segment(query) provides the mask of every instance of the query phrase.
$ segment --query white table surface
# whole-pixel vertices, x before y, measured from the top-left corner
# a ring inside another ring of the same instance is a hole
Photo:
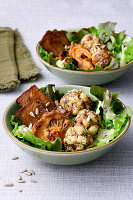
[[[17,88],[7,93],[0,94],[0,105],[1,103],[0,114],[1,117],[0,124],[0,200],[85,200],[124,200],[133,199],[133,129],[132,124],[127,135],[115,146],[116,147],[104,156],[96,160],[86,164],[75,166],[55,166],[50,164],[46,164],[31,157],[22,152],[6,135],[2,126],[2,115],[7,105],[24,91],[30,87],[33,83],[29,83],[25,84],[22,84]],[[108,21],[118,21],[117,29],[120,30],[126,29],[129,35],[133,35],[133,0],[110,0],[112,1],[104,0],[92,0],[88,1],[82,0],[59,0],[55,1],[49,0],[25,0],[21,1],[15,0],[0,0],[0,26],[9,26],[13,28],[18,28],[22,35],[27,46],[28,46],[37,65],[43,68],[43,70],[39,78],[34,82],[38,87],[43,86],[48,83],[61,84],[65,84],[65,82],[57,78],[47,71],[40,62],[39,62],[35,53],[35,46],[44,34],[46,30],[55,28],[62,29],[70,27],[85,27],[96,25],[101,22]],[[104,85],[106,87],[112,92],[121,91],[120,98],[125,104],[130,106],[133,110],[133,68],[128,73],[121,78],[111,83]],[[30,178],[25,176],[26,183],[22,184],[16,183],[17,177],[20,170],[25,168],[35,170],[36,174],[35,179],[39,182],[35,184],[28,181]],[[10,188],[5,187],[2,185],[9,182],[14,182],[14,187]],[[19,156],[19,160],[13,161],[11,158],[17,155]],[[17,192],[17,189],[23,189],[22,193]]]

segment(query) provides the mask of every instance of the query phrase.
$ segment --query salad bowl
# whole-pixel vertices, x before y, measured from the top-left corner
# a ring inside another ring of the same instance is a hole
[[[80,151],[72,152],[64,152],[50,151],[39,149],[36,148],[23,143],[24,142],[19,141],[12,133],[12,127],[10,123],[9,124],[10,118],[10,116],[14,114],[19,108],[18,104],[14,101],[10,103],[4,113],[3,118],[3,125],[6,133],[8,137],[10,137],[14,143],[26,153],[45,162],[60,165],[74,165],[83,163],[88,162],[97,158],[98,158],[106,153],[114,147],[116,143],[120,141],[121,139],[126,133],[130,125],[130,117],[129,117],[127,122],[121,133],[114,139],[108,143],[101,146]],[[91,96],[89,87],[72,85],[62,85],[60,86],[56,86],[56,90],[57,89],[61,92],[65,93],[73,89],[81,90],[82,91]],[[123,103],[120,104],[124,107],[125,107]]]
[[[107,83],[115,80],[125,74],[133,65],[133,42],[132,38],[125,33],[125,31],[119,32],[114,30],[117,23],[111,22],[106,22],[98,25],[98,28],[94,27],[75,29],[75,28],[59,31],[55,30],[46,32],[41,41],[37,43],[36,49],[36,53],[38,58],[47,69],[56,76],[70,83],[81,85],[99,85]],[[63,44],[65,45],[64,48],[60,54],[58,52]],[[64,32],[64,36],[62,37],[63,32]],[[60,37],[62,39],[56,39]],[[64,44],[64,40],[67,42]],[[87,57],[89,53],[90,57]],[[55,42],[52,41],[55,40]]]
[[[104,71],[95,71],[91,72],[83,71],[79,71],[63,69],[52,65],[48,63],[44,60],[43,60],[39,54],[39,49],[40,47],[39,42],[36,47],[36,53],[38,58],[45,67],[53,74],[63,80],[70,83],[71,84],[76,84],[89,86],[96,85],[100,85],[111,82],[119,78],[127,72],[133,65],[133,60],[132,62],[125,65],[117,69],[115,69]]]

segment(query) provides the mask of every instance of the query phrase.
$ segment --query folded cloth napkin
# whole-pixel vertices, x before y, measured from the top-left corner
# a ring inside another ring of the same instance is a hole
[[[15,41],[15,53],[16,63],[18,68],[19,76],[19,80],[21,81],[25,81],[35,79],[37,74],[41,71],[41,69],[37,67],[36,66],[31,57],[30,53],[28,49],[23,42],[22,38],[20,34],[17,29],[14,31]]]
[[[4,28],[0,27],[0,92],[4,92],[10,90],[10,89],[15,87],[19,85],[20,81],[18,79],[18,72],[15,60],[14,53],[14,32],[9,28]]]
[[[36,66],[32,59],[29,51],[23,42],[22,38],[18,30],[13,31],[12,29],[7,27],[5,28],[0,27],[0,92],[4,92],[8,91],[12,88],[17,87],[20,83],[20,81],[35,80],[36,76],[41,70],[40,68]]]

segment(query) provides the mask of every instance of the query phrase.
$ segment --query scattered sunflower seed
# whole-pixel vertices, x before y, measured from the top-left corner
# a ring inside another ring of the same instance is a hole
[[[54,94],[56,90],[55,91],[55,86],[52,87]]]
[[[49,102],[45,104],[47,108],[50,104],[50,102]]]
[[[23,191],[20,189],[16,191],[21,192]]]
[[[22,180],[22,178],[19,174],[18,179],[18,180]]]
[[[48,109],[46,108],[47,113],[48,111]]]
[[[32,170],[28,171],[32,173],[32,175],[35,175],[35,172]]]
[[[16,160],[20,158],[16,156],[17,157],[13,157],[12,160]]]
[[[35,116],[33,112],[30,112],[30,114],[32,117],[36,117]]]
[[[39,115],[39,109],[37,107],[35,110],[35,114],[38,115]]]
[[[29,126],[30,130],[32,127],[32,123],[30,123]]]
[[[25,181],[23,180],[17,180],[18,183],[25,183]]]
[[[56,99],[55,103],[58,107],[59,104],[59,101],[57,100]]]
[[[12,183],[8,183],[3,186],[7,187],[13,187],[15,185]]]
[[[23,173],[29,176],[33,175],[32,174],[32,172],[28,171]]]
[[[27,169],[24,169],[19,172],[21,173],[27,172]]]
[[[33,179],[30,179],[30,182],[37,183],[37,181]]]

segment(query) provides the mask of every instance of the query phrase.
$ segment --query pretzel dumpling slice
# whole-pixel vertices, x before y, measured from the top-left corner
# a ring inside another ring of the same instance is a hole
[[[29,126],[30,124],[32,125],[36,123],[43,115],[46,111],[47,112],[43,106],[41,104],[34,100],[31,104],[27,104],[29,105],[23,107],[15,112],[16,117],[24,123],[24,125]]]
[[[63,140],[65,136],[65,132],[67,131],[69,127],[72,127],[72,123],[70,119],[57,111],[52,111],[44,114],[42,118],[36,123],[34,125],[32,129],[32,133],[37,137],[40,138],[45,141],[53,141],[58,137],[59,137]]]
[[[35,100],[39,102],[41,104],[42,104],[43,107],[48,109],[48,111],[50,111],[56,109],[56,105],[55,105],[54,101],[53,101],[43,92],[35,85],[32,86],[20,96],[17,98],[16,102],[22,107],[27,106],[27,105],[32,103]]]
[[[54,57],[58,57],[63,53],[61,52],[65,51],[65,46],[69,46],[70,44],[70,43],[66,36],[66,32],[62,30],[59,31],[55,30],[52,31],[48,30],[45,34],[40,42],[40,44],[42,47],[43,48],[47,51],[50,52],[52,52]]]

